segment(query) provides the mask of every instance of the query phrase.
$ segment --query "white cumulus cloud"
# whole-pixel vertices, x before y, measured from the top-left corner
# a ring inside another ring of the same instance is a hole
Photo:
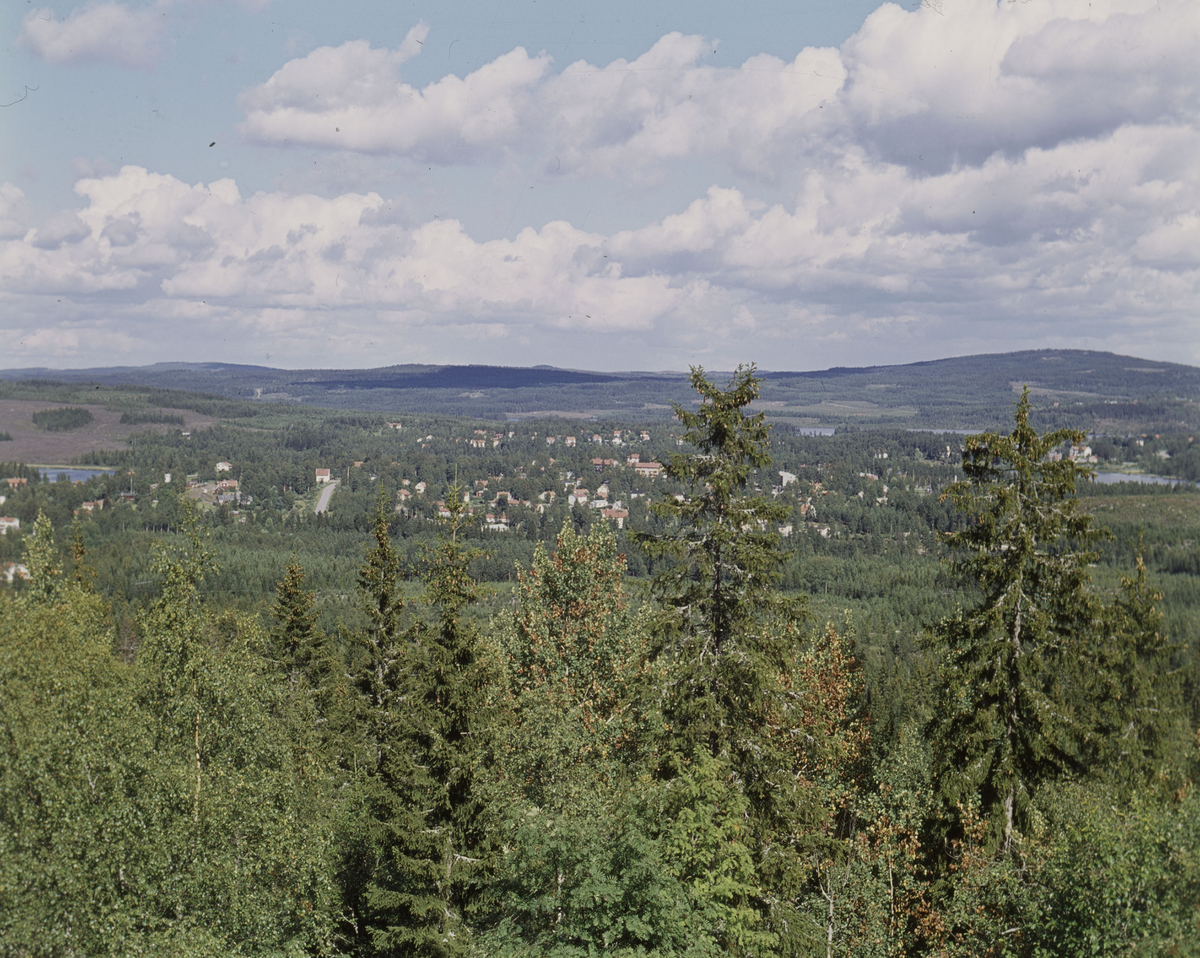
[[[478,239],[456,218],[417,215],[414,196],[344,191],[332,196],[267,191],[244,196],[233,179],[192,185],[136,166],[78,181],[83,208],[35,221],[16,187],[0,186],[0,272],[9,325],[32,330],[63,294],[80,309],[119,310],[134,325],[162,316],[188,330],[231,321],[246,344],[286,338],[311,352],[297,362],[321,362],[359,341],[481,361],[543,361],[591,367],[675,366],[712,348],[777,367],[886,361],[1047,344],[1112,349],[1200,363],[1200,164],[1200,73],[1192,63],[1200,41],[1200,6],[1176,0],[1039,0],[1029,3],[958,0],[937,10],[884,5],[839,49],[805,49],[789,62],[763,55],[732,69],[704,65],[708,41],[671,33],[634,60],[562,67],[519,48],[463,78],[448,76],[417,90],[401,74],[428,34],[418,25],[396,51],[359,41],[315,50],[242,95],[245,134],[258,141],[407,156],[454,164],[501,160],[580,177],[669,174],[672,163],[707,164],[713,186],[628,229],[589,232],[560,218],[503,239]]]
[[[521,153],[550,173],[628,175],[668,161],[707,159],[765,180],[793,182],[810,167],[835,161],[846,145],[858,146],[876,158],[930,173],[1075,139],[1103,136],[1130,122],[1192,123],[1200,106],[1194,53],[1200,46],[1200,7],[1182,0],[1046,0],[1034,3],[957,0],[936,10],[884,4],[840,49],[806,47],[791,62],[761,54],[734,68],[714,68],[701,62],[714,45],[703,37],[667,34],[639,58],[595,66],[579,60],[555,72],[549,57],[516,49],[463,78],[450,75],[419,90],[400,80],[400,65],[419,50],[413,32],[397,51],[372,49],[365,40],[322,49],[286,64],[268,81],[243,93],[244,134],[256,141],[405,155],[447,163],[468,163]]]
[[[111,60],[130,67],[147,67],[155,61],[166,14],[163,8],[156,6],[135,9],[125,4],[105,0],[73,10],[66,19],[60,20],[50,8],[41,8],[30,11],[22,21],[21,41],[40,57],[53,64],[84,60]]]

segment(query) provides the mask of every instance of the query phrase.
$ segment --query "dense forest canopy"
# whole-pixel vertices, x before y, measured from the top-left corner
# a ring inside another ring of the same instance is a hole
[[[99,470],[77,483],[19,462],[1,464],[0,544],[0,768],[0,954],[58,954],[902,955],[1190,954],[1200,936],[1200,808],[1193,784],[1200,769],[1200,492],[1193,485],[1095,484],[1091,470],[1198,478],[1200,459],[1188,432],[1083,434],[1057,415],[1054,395],[1024,390],[1003,429],[970,435],[880,427],[806,436],[762,407],[765,378],[749,367],[724,378],[695,370],[673,417],[493,420],[278,407],[225,395],[93,388],[135,431],[126,448],[91,452],[73,465]],[[74,386],[22,383],[16,399],[81,403]],[[168,410],[199,411],[217,421],[193,431]]]

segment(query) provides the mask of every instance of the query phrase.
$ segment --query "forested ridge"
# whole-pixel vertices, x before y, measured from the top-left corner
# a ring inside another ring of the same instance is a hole
[[[1170,427],[1196,428],[1200,423],[1200,371],[1191,366],[1088,350],[1046,349],[960,357],[889,366],[843,367],[802,372],[778,370],[761,374],[760,402],[775,421],[817,426],[859,424],[978,430],[1001,428],[1013,389],[1026,384],[1045,402],[1039,411],[1045,428],[1098,424],[1117,431],[1159,432]],[[34,377],[85,396],[95,389],[158,395],[159,401],[180,390],[207,393],[208,409],[218,397],[255,415],[254,408],[281,402],[355,410],[368,409],[410,414],[430,411],[490,419],[544,415],[548,411],[667,419],[675,402],[687,404],[691,398],[688,375],[677,372],[591,372],[550,367],[442,366],[408,364],[370,369],[286,369],[218,363],[161,363],[149,366],[56,370],[0,370],[0,396],[17,393]]]
[[[22,524],[0,539],[0,559],[23,566],[0,596],[0,954],[703,955],[1188,955],[1200,952],[1200,698],[1197,693],[1197,493],[1185,488],[1095,487],[1086,460],[1145,461],[1184,476],[1197,455],[1188,435],[1089,438],[1068,428],[1043,432],[1029,391],[1016,404],[1010,430],[966,436],[878,431],[823,437],[793,436],[750,411],[761,382],[751,367],[719,385],[692,371],[698,402],[676,406],[674,427],[551,421],[504,424],[346,413],[251,429],[139,434],[129,451],[92,460],[115,470],[75,486],[12,463],[4,511]],[[322,468],[339,481],[327,512],[314,515]]]

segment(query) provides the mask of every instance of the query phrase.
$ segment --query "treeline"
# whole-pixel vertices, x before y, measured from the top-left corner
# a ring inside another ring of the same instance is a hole
[[[157,410],[139,410],[137,411],[127,411],[122,413],[120,420],[121,424],[159,424],[184,426],[184,419],[181,415],[167,413]]]
[[[26,587],[0,603],[0,954],[252,954],[657,956],[1193,954],[1200,935],[1200,810],[1195,677],[1166,633],[1144,565],[1136,555],[1113,592],[1095,590],[1089,578],[1105,534],[1075,496],[1079,467],[1047,453],[1082,436],[1033,431],[1023,397],[1012,433],[967,437],[946,492],[947,608],[929,608],[920,648],[864,669],[853,621],[813,618],[817,603],[782,588],[795,568],[777,532],[793,505],[760,484],[771,468],[765,421],[745,413],[758,391],[752,369],[720,388],[694,372],[700,405],[676,410],[685,444],[669,463],[673,494],[659,496],[633,542],[656,572],[645,603],[629,595],[626,560],[608,524],[562,528],[552,546],[538,542],[505,604],[483,619],[467,488],[451,482],[444,519],[415,560],[416,581],[405,583],[394,501],[376,484],[366,546],[356,562],[356,622],[323,630],[307,570],[289,561],[267,620],[218,605],[205,595],[217,572],[198,514],[180,503],[178,530],[152,557],[153,594],[141,607],[133,647],[107,612],[79,534],[64,562],[45,514],[23,540]],[[822,473],[830,485],[852,479],[849,468]]]

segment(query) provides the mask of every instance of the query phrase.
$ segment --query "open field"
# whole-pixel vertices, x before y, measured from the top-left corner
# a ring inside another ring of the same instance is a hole
[[[0,442],[0,460],[65,465],[87,452],[126,449],[130,434],[149,431],[161,433],[177,426],[121,424],[122,412],[93,404],[67,404],[42,401],[6,399],[0,401],[0,432],[12,435],[12,441]],[[46,431],[33,424],[32,416],[37,411],[76,405],[88,409],[94,417],[93,422],[77,429],[59,432]],[[164,409],[161,411],[183,417],[187,431],[212,427],[217,420],[188,410]]]

